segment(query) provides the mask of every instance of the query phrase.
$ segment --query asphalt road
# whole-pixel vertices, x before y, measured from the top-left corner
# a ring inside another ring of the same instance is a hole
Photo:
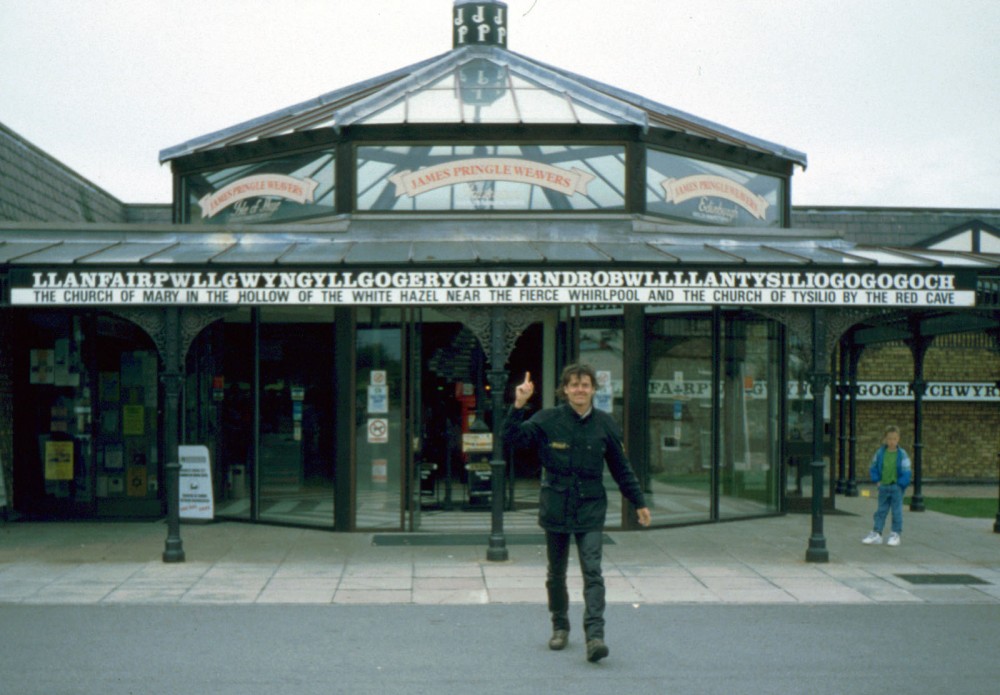
[[[207,695],[416,693],[453,694],[621,693],[776,694],[854,694],[904,692],[992,695],[1000,691],[1000,605],[708,605],[609,606],[607,637],[612,655],[598,665],[585,662],[581,629],[575,629],[566,652],[549,652],[547,616],[540,605],[387,606],[141,605],[40,606],[0,604],[0,695],[203,693]],[[578,624],[581,607],[573,605]]]

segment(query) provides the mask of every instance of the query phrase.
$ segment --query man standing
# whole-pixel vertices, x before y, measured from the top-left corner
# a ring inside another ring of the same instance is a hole
[[[531,448],[538,452],[543,471],[541,481],[539,523],[546,532],[548,565],[546,585],[553,629],[549,647],[556,651],[566,647],[570,626],[568,616],[569,600],[566,579],[570,538],[575,540],[584,582],[586,654],[588,661],[596,662],[610,654],[604,640],[605,588],[601,570],[603,529],[607,507],[607,497],[602,480],[605,461],[623,496],[636,508],[639,524],[648,527],[651,517],[641,487],[626,457],[617,425],[607,413],[593,408],[597,374],[588,364],[571,364],[563,370],[559,392],[566,402],[556,407],[541,410],[530,417],[525,407],[535,391],[528,372],[515,391],[515,400],[504,424],[504,439],[514,448]]]

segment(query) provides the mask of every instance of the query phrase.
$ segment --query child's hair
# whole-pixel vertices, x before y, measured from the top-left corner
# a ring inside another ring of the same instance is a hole
[[[899,428],[893,424],[886,426],[884,431],[883,436],[893,433],[899,434],[900,432]]]

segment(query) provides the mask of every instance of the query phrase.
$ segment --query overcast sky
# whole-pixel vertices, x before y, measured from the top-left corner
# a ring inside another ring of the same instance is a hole
[[[627,89],[667,105],[806,153],[810,165],[793,176],[793,205],[1000,208],[1000,124],[995,108],[1000,87],[1000,0],[664,0],[507,0],[511,51]],[[160,150],[445,52],[451,48],[451,0],[0,0],[0,122],[121,200],[131,203],[164,203],[171,199],[170,167],[158,164]]]

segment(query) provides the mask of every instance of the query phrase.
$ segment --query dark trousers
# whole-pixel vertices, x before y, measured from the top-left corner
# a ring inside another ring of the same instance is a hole
[[[584,584],[583,593],[585,605],[584,624],[586,639],[604,639],[604,629],[605,587],[601,569],[603,531],[582,532],[570,534],[546,531],[548,568],[546,585],[548,596],[548,603],[554,629],[570,629],[568,616],[569,600],[566,578],[570,539],[575,539]]]

